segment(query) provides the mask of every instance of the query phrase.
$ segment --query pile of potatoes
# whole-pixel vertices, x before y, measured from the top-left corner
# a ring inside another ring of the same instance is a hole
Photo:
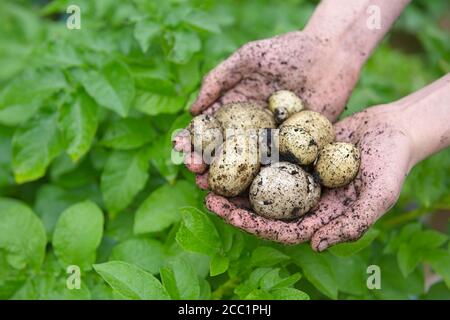
[[[215,115],[201,115],[194,118],[188,128],[196,150],[212,155],[208,179],[209,188],[215,193],[227,197],[232,197],[241,195],[248,191],[248,195],[251,206],[256,213],[267,218],[275,219],[290,220],[300,217],[316,206],[321,197],[321,185],[328,188],[337,188],[350,183],[355,177],[359,169],[360,161],[360,150],[353,144],[335,141],[335,133],[331,122],[319,113],[305,109],[302,100],[292,92],[281,89],[270,96],[268,109],[254,103],[231,103],[220,108]],[[266,163],[261,159],[262,152],[279,155],[279,160]]]

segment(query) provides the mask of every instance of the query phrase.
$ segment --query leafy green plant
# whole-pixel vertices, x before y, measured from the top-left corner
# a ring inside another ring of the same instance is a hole
[[[195,187],[193,174],[172,162],[171,136],[174,129],[183,128],[191,119],[186,110],[195,97],[203,74],[245,42],[302,28],[317,2],[306,0],[282,1],[164,1],[136,0],[122,1],[54,0],[45,5],[40,1],[0,1],[0,299],[382,299],[448,299],[450,284],[450,247],[447,232],[432,231],[427,222],[434,211],[450,209],[450,151],[446,150],[419,164],[408,177],[398,204],[362,238],[354,243],[337,245],[323,254],[314,253],[307,245],[283,246],[256,238],[227,225],[203,207],[204,192]],[[368,106],[395,100],[450,71],[450,36],[436,21],[449,21],[449,5],[444,1],[423,1],[413,2],[403,14],[392,35],[382,43],[366,66],[344,116]],[[69,3],[81,7],[81,30],[68,30],[65,25],[65,12]],[[369,265],[378,265],[381,271],[381,290],[368,290],[366,283]],[[81,288],[71,290],[66,286],[68,265],[80,267]],[[408,52],[409,45],[400,48],[394,40],[394,34],[413,35],[415,52]],[[425,269],[437,274],[441,279],[427,291],[424,284]]]

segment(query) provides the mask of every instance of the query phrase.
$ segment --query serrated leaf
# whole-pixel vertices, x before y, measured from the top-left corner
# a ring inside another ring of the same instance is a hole
[[[354,242],[346,243],[342,243],[332,247],[329,249],[331,253],[335,254],[335,255],[344,257],[352,255],[362,250],[370,245],[376,238],[379,234],[379,230],[371,228],[364,234],[362,238]]]
[[[104,221],[103,214],[96,204],[90,201],[85,201],[74,205],[65,210],[60,216],[55,228],[52,242],[56,255],[64,265],[76,265],[85,270],[89,270],[95,261],[96,251],[101,241],[103,233],[103,225]]]
[[[128,263],[117,261],[113,261],[94,265],[95,271],[100,274],[105,281],[117,292],[125,298],[135,300],[168,300],[170,298],[166,291],[158,280],[153,275],[134,265]]]
[[[193,207],[188,207],[183,209],[182,210],[183,221],[177,233],[176,239],[182,248],[186,250],[205,254],[213,257],[221,248],[221,242],[217,231],[214,225],[205,213]]]
[[[151,21],[147,20],[142,20],[138,22],[137,22],[134,28],[134,37],[138,42],[141,48],[144,53],[147,52],[148,49],[152,40],[160,31],[160,26],[157,24]]]
[[[19,128],[15,133],[12,140],[13,158],[13,168],[16,181],[20,183],[36,180],[44,175],[49,164],[63,149],[63,142],[57,124],[57,115],[48,109],[42,109],[36,116]]]
[[[67,149],[66,150],[73,161],[76,161],[86,154],[90,148],[96,132],[98,124],[97,114],[98,110],[97,104],[88,96],[84,93],[80,93],[73,104],[64,104],[60,111],[60,127],[68,143]]]
[[[22,203],[16,200],[5,198],[0,198],[0,249],[5,252],[7,262],[15,269],[22,269],[29,265],[36,269],[40,267],[44,259],[46,243],[47,241],[45,231],[42,223],[32,210]]]
[[[118,212],[126,208],[133,200],[137,193],[143,189],[148,179],[148,172],[149,164],[144,152],[138,150],[136,151],[114,151],[108,159],[101,177],[101,188],[104,200],[109,212],[114,216]]]
[[[156,133],[150,123],[144,119],[130,118],[127,118],[111,123],[106,130],[101,141],[101,144],[110,148],[126,150],[140,147],[151,141],[156,137]]]
[[[185,181],[180,181],[173,185],[164,185],[151,193],[147,199],[142,204],[136,212],[134,227],[134,232],[137,234],[161,231],[173,224],[179,221],[181,217],[180,212],[180,208],[187,206],[193,206],[197,204],[197,199],[195,186],[193,186]]]
[[[134,80],[129,70],[124,64],[114,61],[105,65],[100,71],[92,70],[86,70],[78,69],[73,72],[75,77],[83,86],[87,92],[98,104],[115,112],[123,117],[127,116],[129,110],[135,94]]]

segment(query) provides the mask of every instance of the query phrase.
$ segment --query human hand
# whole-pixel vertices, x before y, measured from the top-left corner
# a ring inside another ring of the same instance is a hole
[[[335,189],[323,189],[323,195],[317,207],[311,212],[299,220],[288,222],[266,219],[253,213],[242,199],[238,202],[210,193],[206,199],[206,206],[229,223],[237,227],[263,238],[283,243],[293,244],[311,240],[311,244],[314,250],[322,251],[334,244],[358,239],[372,224],[393,206],[399,195],[405,177],[412,166],[412,142],[401,125],[399,111],[389,104],[370,108],[335,124],[336,141],[350,142],[357,145],[361,152],[361,165],[357,176],[349,185]]]

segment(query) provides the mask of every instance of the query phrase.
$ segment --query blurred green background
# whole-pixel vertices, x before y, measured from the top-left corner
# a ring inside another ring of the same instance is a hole
[[[171,132],[189,123],[188,107],[196,95],[202,75],[244,43],[303,28],[318,2],[305,0],[193,1],[174,0],[22,1],[2,0],[0,4],[0,298],[7,299],[382,299],[450,299],[450,246],[448,242],[450,199],[450,150],[442,151],[415,167],[407,178],[399,202],[362,239],[352,244],[341,244],[322,254],[313,253],[307,244],[287,247],[261,240],[230,227],[203,208],[204,193],[195,187],[193,175],[171,161]],[[414,0],[368,62],[343,116],[373,105],[393,101],[422,87],[450,71],[450,2]],[[66,8],[73,3],[81,7],[81,30],[68,30]],[[382,273],[380,290],[368,290],[366,284],[368,265],[379,265]],[[77,274],[66,270],[70,264],[80,267],[81,288],[71,290],[70,283],[76,286]]]

